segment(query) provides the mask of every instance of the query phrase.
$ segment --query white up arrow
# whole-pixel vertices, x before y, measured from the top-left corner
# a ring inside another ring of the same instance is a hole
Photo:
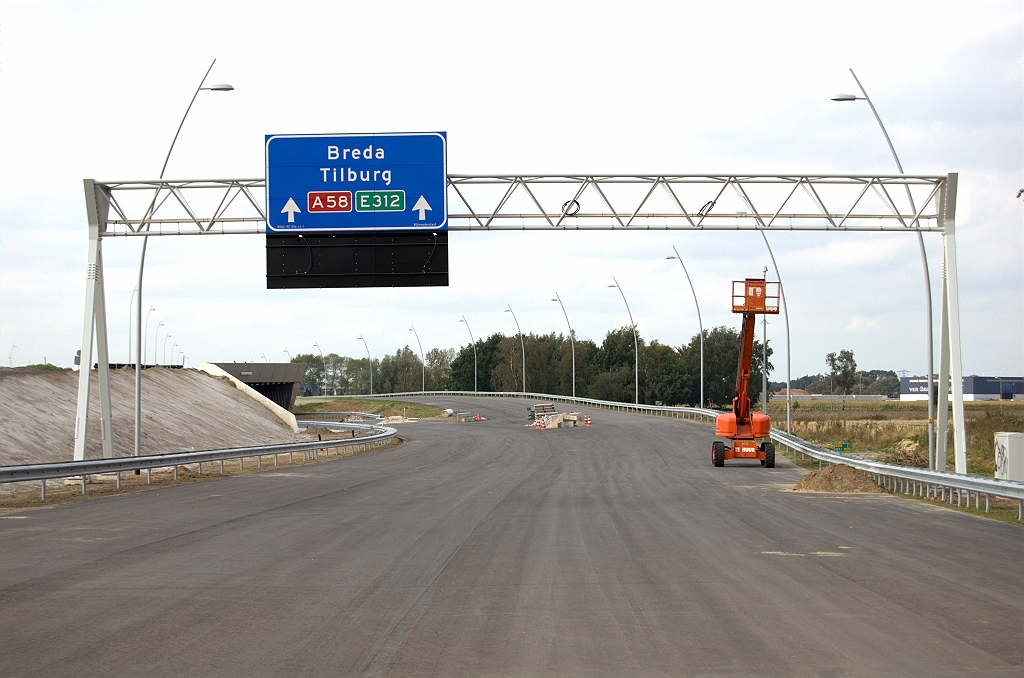
[[[421,195],[414,205],[411,211],[418,211],[419,215],[418,220],[422,221],[426,219],[425,211],[432,211],[431,207],[422,195]]]
[[[301,213],[300,209],[292,198],[289,198],[281,213],[288,213],[288,223],[294,223],[294,216],[297,212]]]

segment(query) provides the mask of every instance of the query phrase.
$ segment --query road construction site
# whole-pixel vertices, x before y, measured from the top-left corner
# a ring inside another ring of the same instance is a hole
[[[782,456],[773,470],[754,460],[730,460],[720,469],[709,462],[712,427],[689,421],[608,411],[592,411],[593,425],[539,432],[527,422],[524,400],[431,396],[428,402],[458,412],[481,412],[481,422],[421,421],[394,424],[407,443],[365,455],[141,492],[0,515],[0,628],[6,673],[22,675],[84,674],[327,675],[641,675],[894,676],[1021,675],[1024,586],[1017,575],[1024,556],[1020,528],[884,493],[792,492],[805,473]]]

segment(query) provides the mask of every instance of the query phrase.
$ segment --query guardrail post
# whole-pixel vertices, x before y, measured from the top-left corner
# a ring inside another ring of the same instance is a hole
[[[41,502],[45,502],[46,500],[46,479],[42,479],[41,484]]]
[[[87,485],[87,477],[84,473],[81,477],[82,496],[83,495],[87,494],[86,483]]]

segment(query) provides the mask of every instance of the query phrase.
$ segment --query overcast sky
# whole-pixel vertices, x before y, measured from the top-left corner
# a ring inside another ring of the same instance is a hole
[[[964,374],[1024,375],[1024,203],[1015,197],[1024,182],[1024,7],[1021,2],[439,3],[97,3],[0,1],[0,348],[3,364],[70,363],[82,340],[87,230],[81,179],[155,179],[187,103],[212,59],[218,59],[207,83],[232,83],[233,93],[200,92],[169,162],[167,178],[261,178],[264,134],[447,131],[450,173],[895,173],[895,166],[867,104],[830,102],[835,93],[858,91],[848,69],[854,68],[879,111],[908,174],[960,173],[957,222]],[[408,327],[415,325],[425,349],[468,344],[463,314],[478,338],[516,330],[504,308],[510,303],[526,333],[567,332],[554,292],[560,293],[578,336],[600,342],[606,331],[629,323],[611,276],[621,283],[643,337],[678,347],[699,331],[692,296],[677,262],[664,260],[677,246],[694,279],[705,327],[739,324],[729,310],[729,281],[759,274],[771,262],[757,232],[551,233],[452,233],[449,287],[432,289],[266,290],[263,236],[169,237],[149,240],[143,308],[155,307],[149,325],[149,356],[161,321],[157,350],[183,348],[190,366],[207,361],[286,360],[285,351],[364,355],[361,333],[375,358],[416,343]],[[823,371],[826,352],[852,349],[861,368],[926,372],[925,289],[917,239],[910,234],[779,234],[770,235],[788,295],[794,377]],[[129,311],[141,241],[119,237],[104,243],[111,360],[127,359]],[[938,330],[941,237],[926,235]],[[768,321],[777,379],[786,377],[782,317]]]

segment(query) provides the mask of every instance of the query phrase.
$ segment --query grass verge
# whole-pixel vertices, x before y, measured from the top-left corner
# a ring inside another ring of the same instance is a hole
[[[387,399],[345,399],[309,399],[301,404],[297,404],[292,410],[296,413],[323,412],[340,412],[355,411],[385,416],[403,416],[415,418],[425,418],[438,417],[444,410],[436,405]]]
[[[847,402],[844,410],[838,400],[831,405],[827,402],[794,401],[792,411],[793,433],[811,442],[830,448],[837,442],[849,443],[849,453],[892,463],[926,466],[928,441],[927,422],[927,402]],[[997,431],[1024,431],[1024,403],[1017,401],[965,402],[965,428],[967,436],[967,453],[968,473],[990,477],[994,474],[993,437]],[[769,403],[769,412],[775,425],[785,428],[785,400],[777,400]],[[951,429],[948,439],[947,463],[951,466],[955,464]]]

